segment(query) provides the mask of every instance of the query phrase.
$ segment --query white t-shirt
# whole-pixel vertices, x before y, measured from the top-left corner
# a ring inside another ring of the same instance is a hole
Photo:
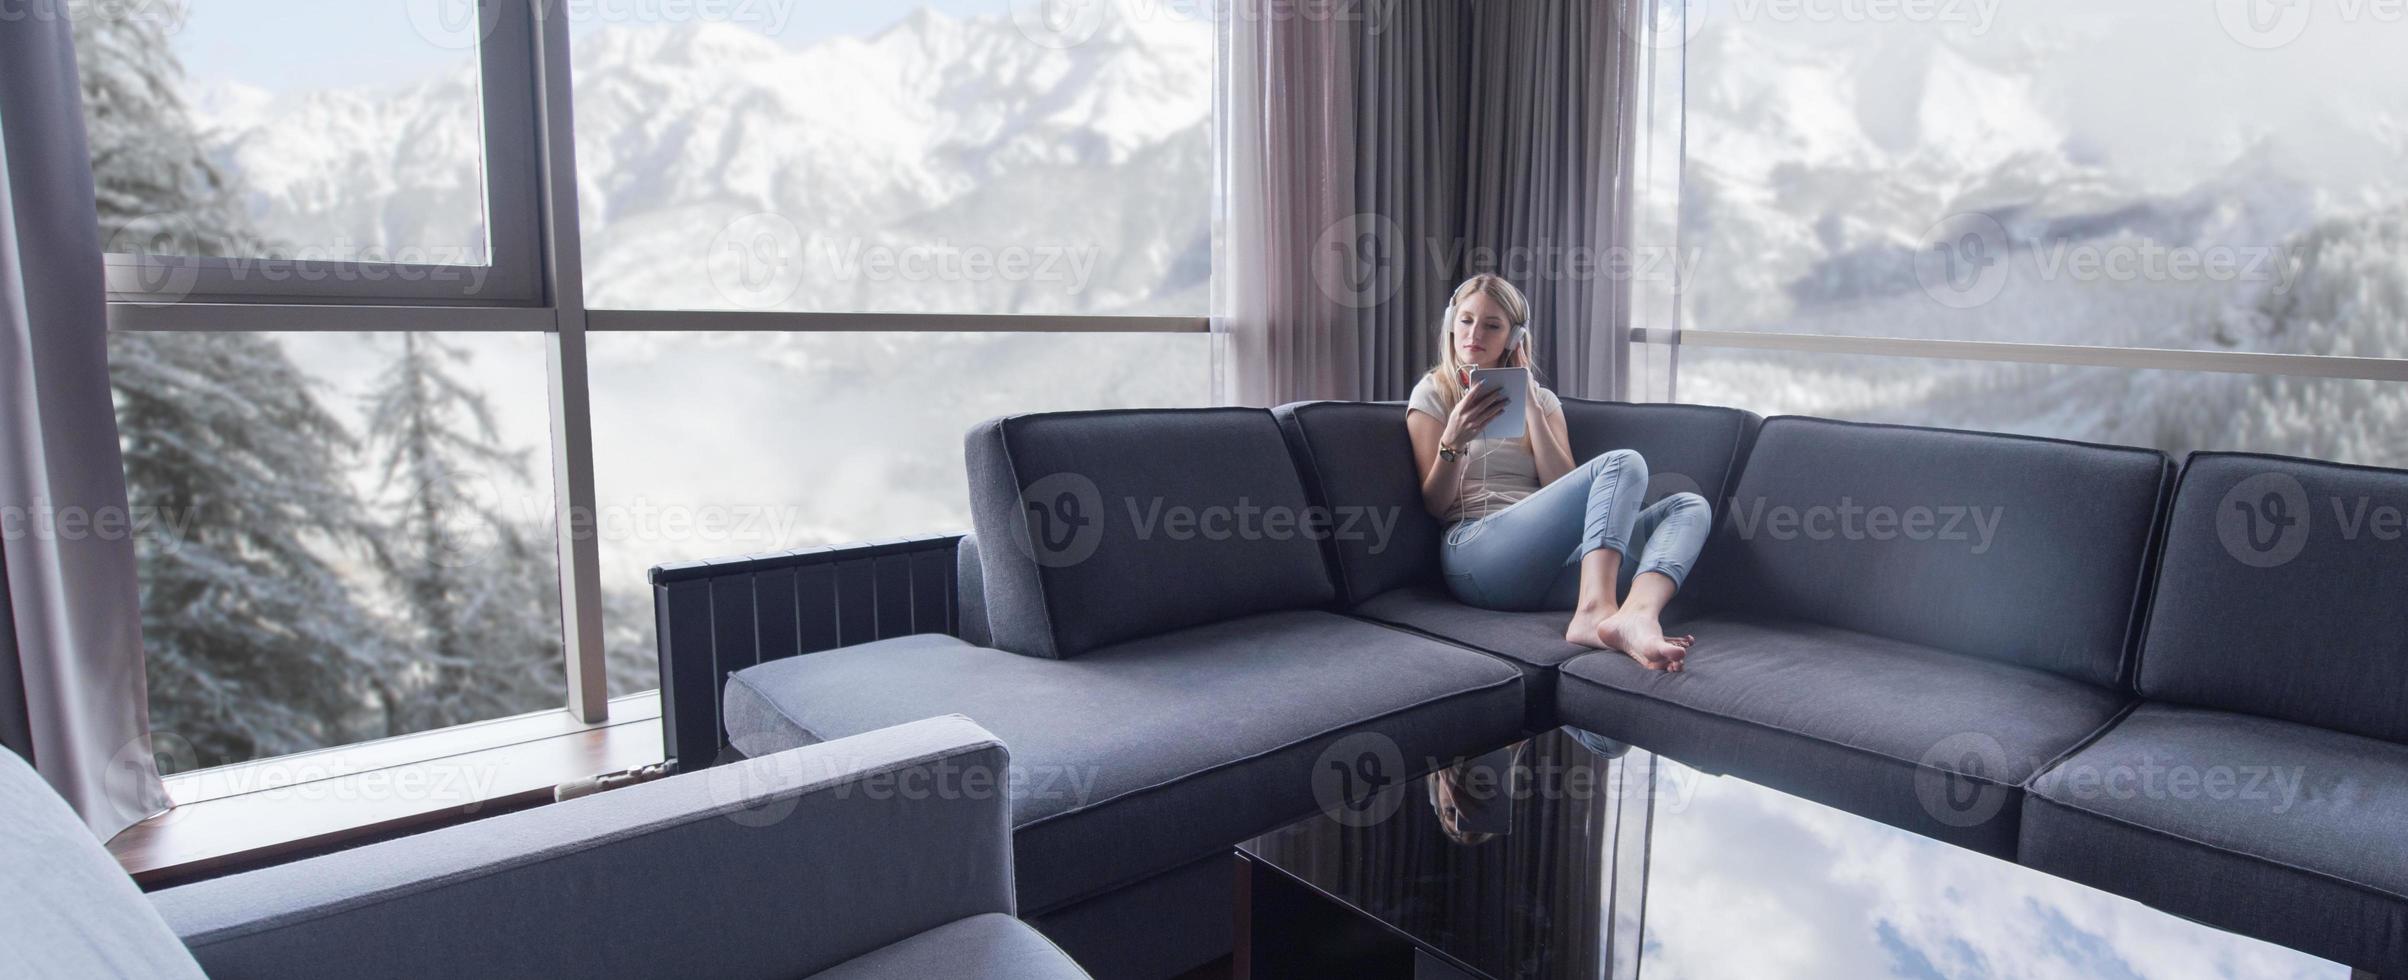
[[[1466,448],[1460,494],[1444,519],[1448,524],[1487,516],[1533,494],[1539,487],[1537,468],[1528,435],[1507,439],[1474,438]],[[1441,404],[1439,392],[1431,378],[1425,374],[1409,396],[1409,411],[1419,411],[1444,422],[1450,410]],[[1551,413],[1561,410],[1556,394],[1533,381],[1531,390],[1539,406]]]

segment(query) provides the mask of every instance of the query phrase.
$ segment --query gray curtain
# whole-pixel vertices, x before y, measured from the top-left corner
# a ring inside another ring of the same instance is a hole
[[[108,377],[102,254],[66,3],[40,0],[0,21],[0,230],[0,515],[10,519],[3,556],[17,698],[0,706],[23,717],[0,726],[24,731],[37,769],[102,839],[166,807],[165,793],[143,739],[148,727],[133,543],[121,530],[130,524]]]
[[[0,747],[15,753],[30,762],[32,758],[31,738],[23,690],[23,680],[16,653],[13,618],[6,600],[5,547],[4,535],[0,535]]]
[[[1360,38],[1358,24],[1328,17],[1263,15],[1265,4],[1227,4],[1219,7],[1215,95],[1214,280],[1211,324],[1222,345],[1215,363],[1216,397],[1225,404],[1267,405],[1302,399],[1360,397],[1362,365],[1355,314],[1376,287],[1378,257],[1365,251],[1355,196],[1353,71]]]
[[[1441,354],[1438,335],[1449,289],[1461,278],[1465,179],[1473,4],[1458,0],[1395,4],[1390,20],[1365,36],[1358,74],[1356,188],[1361,211],[1388,219],[1381,229],[1393,237],[1390,260],[1398,264],[1393,294],[1364,307],[1358,315],[1364,358],[1364,398],[1401,401]]]
[[[1533,347],[1548,383],[1562,394],[1594,398],[1625,398],[1631,273],[1614,259],[1631,241],[1629,214],[1635,114],[1633,74],[1642,50],[1636,30],[1645,0],[1442,0],[1398,5],[1388,20],[1367,27],[1358,69],[1356,185],[1359,208],[1396,246],[1401,282],[1358,314],[1366,397],[1400,399],[1439,356],[1440,319],[1451,286],[1476,272],[1499,272],[1522,287],[1532,302]]]

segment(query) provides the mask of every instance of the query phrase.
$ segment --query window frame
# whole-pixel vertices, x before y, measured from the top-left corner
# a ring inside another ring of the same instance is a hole
[[[607,689],[587,341],[589,331],[1155,333],[1209,333],[1209,317],[1192,315],[1082,315],[587,309],[584,302],[568,10],[548,0],[478,0],[481,23],[490,25],[479,46],[490,268],[345,262],[278,262],[294,273],[274,283],[234,277],[241,260],[108,255],[110,330],[133,331],[274,332],[517,332],[545,334],[551,439],[547,451],[553,479],[564,651],[564,707],[576,724],[595,729],[611,723],[610,703],[641,692]],[[472,297],[448,283],[398,281],[398,275],[485,272],[485,285]],[[143,282],[171,282],[177,289],[145,290]],[[400,739],[459,732],[463,725]]]
[[[536,143],[526,137],[541,130],[543,105],[533,76],[540,66],[540,7],[554,6],[545,0],[478,0],[478,59],[486,263],[482,266],[111,253],[104,258],[109,301],[113,303],[405,303],[467,306],[542,305],[547,285],[541,275],[543,222]]]

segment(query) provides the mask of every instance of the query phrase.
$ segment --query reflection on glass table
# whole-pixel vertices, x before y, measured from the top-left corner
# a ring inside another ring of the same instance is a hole
[[[1711,776],[1637,749],[1609,759],[1558,731],[1384,792],[1359,811],[1319,814],[1241,845],[1239,975],[1556,978],[1895,977],[2344,978],[2348,968],[2158,912],[2134,902],[1730,777]]]

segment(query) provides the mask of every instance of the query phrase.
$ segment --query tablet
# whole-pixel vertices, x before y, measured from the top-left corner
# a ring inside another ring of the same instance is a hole
[[[1474,370],[1469,373],[1472,384],[1486,383],[1502,390],[1507,403],[1499,415],[1485,426],[1476,437],[1483,439],[1507,439],[1523,437],[1526,433],[1526,404],[1530,396],[1531,372],[1525,367]]]

